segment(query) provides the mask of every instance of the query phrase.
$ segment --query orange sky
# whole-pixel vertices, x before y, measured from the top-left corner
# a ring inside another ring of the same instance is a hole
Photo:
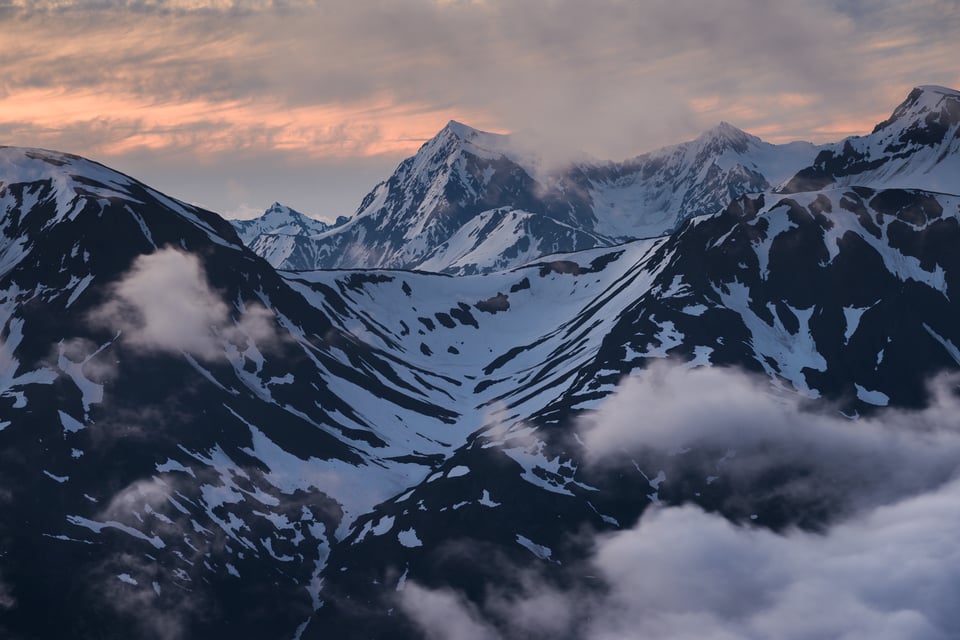
[[[214,101],[201,99],[165,102],[121,94],[106,95],[88,90],[73,91],[60,88],[12,91],[0,98],[0,112],[6,120],[29,130],[38,140],[56,142],[69,131],[79,128],[104,131],[89,149],[107,157],[121,157],[128,152],[172,148],[187,148],[199,155],[213,156],[223,153],[267,147],[273,150],[296,152],[306,157],[325,158],[409,154],[431,137],[450,119],[464,119],[488,130],[499,131],[490,118],[460,110],[440,109],[427,105],[391,103],[387,97],[354,104],[324,104],[288,107],[277,101],[259,99]]]

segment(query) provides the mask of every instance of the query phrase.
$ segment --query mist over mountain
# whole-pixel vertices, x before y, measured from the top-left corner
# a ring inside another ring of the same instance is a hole
[[[872,133],[826,145],[771,145],[724,123],[693,141],[617,163],[579,162],[550,173],[506,138],[452,122],[367,195],[354,215],[330,227],[277,203],[256,220],[229,222],[92,161],[55,151],[0,147],[0,635],[11,638],[391,638],[832,637],[948,638],[959,627],[955,533],[960,505],[960,394],[960,92],[918,86]]]

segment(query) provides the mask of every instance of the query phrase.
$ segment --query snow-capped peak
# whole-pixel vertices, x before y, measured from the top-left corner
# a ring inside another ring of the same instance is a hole
[[[289,207],[278,202],[275,202],[266,209],[259,219],[265,221],[275,222],[279,223],[284,222],[302,222],[308,217],[303,214]]]
[[[960,91],[950,88],[938,85],[918,85],[914,90],[920,91],[926,93],[930,93],[939,94],[947,96],[960,97]]]
[[[450,120],[441,131],[441,133],[446,132],[464,141],[468,141],[484,133],[470,126],[455,120]]]
[[[142,202],[146,199],[160,203],[167,213],[174,213],[197,227],[214,243],[237,248],[223,220],[213,213],[168,197],[130,177],[96,162],[71,154],[34,148],[0,147],[0,233],[10,239],[19,234],[22,241],[26,236],[19,232],[28,225],[41,230],[49,229],[65,220],[74,221],[78,216],[92,212],[98,214],[113,201]],[[27,224],[24,217],[8,215],[15,209],[43,212],[50,217],[41,222],[36,220]],[[152,243],[151,231],[141,217],[131,214],[141,226],[145,238]],[[54,207],[49,208],[25,206],[25,202],[35,204],[42,201],[53,203]]]
[[[302,236],[310,236],[322,233],[329,229],[330,225],[302,213],[278,202],[274,202],[261,216],[250,220],[234,220],[230,221],[245,244],[250,244],[256,238],[262,235]]]
[[[890,118],[878,124],[872,132],[877,133],[896,125],[902,127],[939,125],[943,130],[960,123],[960,91],[936,85],[922,85],[914,88],[903,102],[897,106]]]
[[[511,140],[509,135],[492,133],[479,130],[457,121],[451,119],[434,137],[425,142],[418,152],[416,158],[434,163],[441,160],[447,161],[462,152],[467,152],[479,157],[495,158],[502,156],[510,156]]]
[[[760,142],[759,138],[751,135],[731,124],[722,120],[719,124],[706,131],[699,136],[696,141],[703,144],[716,143],[734,148],[741,153],[745,151],[748,144],[752,141]]]
[[[922,189],[953,194],[957,191],[956,179],[960,166],[960,92],[937,86],[927,85],[914,88],[888,119],[877,125],[871,134],[847,138],[827,147],[810,166],[801,170],[782,187],[785,192],[821,190],[831,184],[869,186],[880,183],[887,187]]]
[[[3,173],[5,184],[51,181],[54,186],[63,187],[63,196],[72,195],[77,184],[77,177],[82,175],[84,185],[90,192],[92,185],[86,184],[95,179],[104,196],[117,195],[127,195],[129,187],[135,182],[126,176],[97,163],[75,155],[65,153],[32,148],[2,146],[0,150],[0,169]]]

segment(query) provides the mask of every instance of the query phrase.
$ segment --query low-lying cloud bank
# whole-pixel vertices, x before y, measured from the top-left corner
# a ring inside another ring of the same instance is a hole
[[[589,448],[589,466],[616,468],[639,453],[663,461],[669,477],[689,464],[728,478],[735,490],[754,491],[770,471],[782,468],[804,471],[777,489],[788,499],[830,501],[840,519],[817,533],[790,528],[780,533],[753,526],[740,526],[697,506],[651,507],[632,528],[598,536],[584,567],[571,570],[597,576],[604,589],[559,589],[526,568],[504,568],[521,575],[522,593],[490,590],[482,603],[468,602],[462,594],[446,589],[431,590],[409,581],[398,599],[402,610],[428,638],[460,640],[501,640],[517,638],[554,638],[674,640],[853,638],[935,640],[953,637],[960,626],[960,546],[955,538],[960,524],[960,437],[956,383],[945,376],[933,382],[929,407],[919,411],[889,410],[853,421],[834,411],[812,413],[802,398],[776,392],[767,382],[733,370],[710,369],[690,370],[665,362],[628,381],[582,427],[581,437]]]
[[[672,473],[691,473],[725,480],[736,492],[763,491],[762,483],[774,474],[785,476],[775,489],[782,497],[810,504],[825,503],[836,513],[874,506],[939,486],[955,476],[960,466],[960,405],[956,376],[943,376],[931,381],[929,405],[923,410],[888,409],[853,420],[831,405],[772,388],[768,379],[725,368],[688,369],[666,360],[625,381],[614,395],[584,421],[580,432],[590,464],[596,467],[617,467],[639,456],[662,465],[669,479]]]
[[[123,343],[145,351],[184,353],[206,360],[223,357],[226,343],[245,344],[248,338],[262,346],[274,344],[279,339],[272,323],[273,312],[258,304],[248,304],[234,320],[231,310],[218,293],[211,289],[200,261],[193,255],[171,248],[165,248],[151,254],[138,257],[129,271],[113,288],[113,298],[90,315],[94,324],[121,331]]]

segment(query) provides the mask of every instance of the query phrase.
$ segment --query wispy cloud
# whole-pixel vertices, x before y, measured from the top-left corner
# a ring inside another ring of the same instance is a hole
[[[3,581],[2,573],[0,576],[0,610],[8,610],[16,606],[16,600],[13,595],[11,587]]]

